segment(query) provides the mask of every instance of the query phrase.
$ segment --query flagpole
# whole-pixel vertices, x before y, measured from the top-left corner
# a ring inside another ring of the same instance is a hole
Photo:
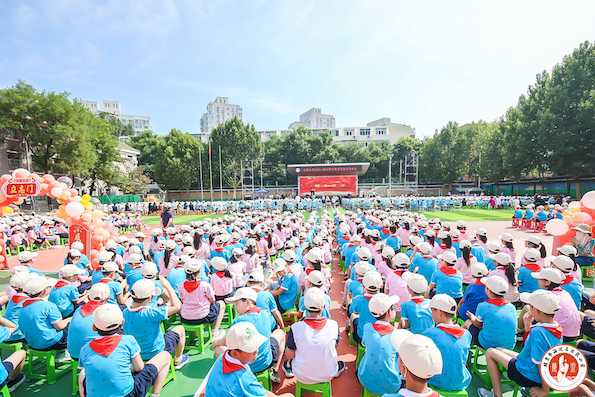
[[[201,155],[201,151],[202,143],[200,143],[199,148],[199,158],[200,176],[200,181],[201,197],[201,201],[204,201],[203,182],[202,164]]]
[[[223,195],[222,176],[222,170],[221,151],[221,147],[219,144],[219,159],[220,181],[220,192],[221,200],[223,200]]]
[[[210,185],[211,201],[214,202],[213,182],[212,179],[212,163],[211,146],[211,142],[209,142],[209,162],[210,180]]]

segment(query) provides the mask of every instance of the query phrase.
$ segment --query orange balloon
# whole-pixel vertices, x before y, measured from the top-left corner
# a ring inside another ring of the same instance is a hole
[[[7,182],[8,180],[12,179],[12,176],[9,174],[4,174],[0,177],[0,181],[3,183]]]
[[[72,218],[70,217],[66,217],[68,218],[63,218],[65,219],[65,223],[67,227],[69,227],[73,225]]]
[[[70,193],[71,193],[71,197],[76,197],[78,195],[78,191],[75,189],[69,189]]]
[[[81,216],[82,219],[86,222],[90,222],[92,220],[92,216],[91,214],[87,212],[88,213],[83,213]]]
[[[580,212],[580,207],[571,207],[568,209],[568,213],[569,212],[572,214]]]

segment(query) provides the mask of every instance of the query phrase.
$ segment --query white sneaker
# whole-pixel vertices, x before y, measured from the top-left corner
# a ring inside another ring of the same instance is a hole
[[[494,395],[493,390],[488,390],[484,388],[479,388],[477,391],[478,396],[481,397],[494,397]]]
[[[55,361],[59,364],[64,362],[71,361],[71,357],[68,351],[66,350],[64,350],[64,354],[59,357],[57,357]]]
[[[226,335],[226,331],[221,329],[220,329],[216,331],[213,331],[213,338],[214,340],[218,339],[222,339]]]

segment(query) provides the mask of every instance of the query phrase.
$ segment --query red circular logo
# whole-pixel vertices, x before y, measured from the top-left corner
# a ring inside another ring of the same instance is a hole
[[[540,368],[541,375],[550,388],[559,391],[569,391],[574,389],[583,382],[586,377],[588,368],[586,360],[583,354],[575,347],[568,345],[557,345],[547,351],[541,361]]]

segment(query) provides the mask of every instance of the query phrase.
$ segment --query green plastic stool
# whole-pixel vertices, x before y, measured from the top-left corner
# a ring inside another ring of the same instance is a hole
[[[361,390],[361,397],[380,397],[383,395],[374,394],[369,391],[364,387],[362,385]]]
[[[291,325],[292,324],[296,322],[296,318],[294,317],[285,316],[285,314],[290,313],[295,313],[298,311],[294,308],[292,308],[282,313],[282,319],[284,323],[286,322],[291,323],[290,325],[285,327],[285,331],[288,333]]]
[[[19,245],[15,247],[16,249],[17,254],[18,254],[26,250],[26,246],[24,245]]]
[[[356,343],[353,337],[353,332],[351,329],[349,333],[350,347],[354,347]]]
[[[519,391],[520,389],[521,395],[523,397],[529,397],[530,393],[528,389],[526,388],[515,388],[514,392],[513,397],[517,397]],[[549,394],[547,395],[550,396],[555,397],[568,396],[568,392],[557,391],[555,390],[550,390]]]
[[[31,379],[44,379],[50,384],[55,383],[57,379],[67,372],[71,370],[71,362],[66,366],[62,366],[62,368],[57,367],[56,360],[57,350],[45,351],[37,350],[30,348],[27,354],[27,359],[28,363],[27,366],[28,377]],[[44,375],[41,371],[45,367],[46,372]]]
[[[72,380],[72,395],[74,395],[78,394],[79,389],[78,382],[78,360],[72,358],[71,362]]]
[[[31,252],[35,252],[40,251],[39,245],[38,247],[35,243],[31,243],[30,246],[30,250]]]
[[[9,390],[7,385],[5,385],[1,390],[0,388],[0,393],[1,393],[3,397],[11,397]]]
[[[582,280],[585,281],[593,281],[595,277],[591,277],[587,275],[589,269],[592,273],[594,270],[594,266],[587,266],[581,268]]]
[[[174,360],[172,356],[170,363],[170,368],[168,374],[168,375],[165,380],[163,386],[164,386],[171,381],[177,379],[177,376],[175,371]],[[153,388],[153,386],[152,385],[147,393],[147,396],[150,396],[152,392]],[[149,360],[147,360],[143,362],[146,364]]]
[[[187,334],[187,340],[186,344],[185,349],[192,350],[196,350],[200,353],[204,352],[206,347],[211,344],[213,339],[211,325],[209,324],[192,325],[181,323]],[[195,347],[194,343],[196,339],[194,332],[197,332],[198,336],[198,343]],[[207,332],[207,336],[205,339],[205,327]]]
[[[466,390],[452,391],[447,391],[441,390],[432,386],[429,386],[431,389],[439,393],[441,396],[446,397],[464,397],[468,396],[468,394]]]
[[[68,245],[69,241],[69,238],[60,238],[60,245],[65,246],[63,245]]]
[[[302,397],[303,392],[307,392],[321,395],[324,397],[332,397],[331,383],[330,381],[325,383],[309,384],[311,385],[303,384],[297,380],[296,382],[295,393],[295,397]]]
[[[262,384],[265,389],[272,392],[273,391],[271,378],[270,375],[270,371],[267,369],[259,373],[255,374],[257,381]]]
[[[480,364],[479,359],[482,355],[485,359],[485,350],[479,347],[480,346],[475,346],[473,352],[473,358],[471,372],[472,374],[476,374],[484,383],[487,389],[491,389],[492,387],[491,379],[487,370],[487,364]]]
[[[357,347],[356,366],[356,370],[359,366],[359,364],[365,353],[365,348],[363,345],[359,345],[359,343]]]
[[[11,249],[9,247],[5,247],[5,252],[7,257],[12,257],[13,254],[12,253]]]
[[[237,316],[237,313],[234,304],[226,304],[225,308],[227,319],[221,323],[230,327]]]

